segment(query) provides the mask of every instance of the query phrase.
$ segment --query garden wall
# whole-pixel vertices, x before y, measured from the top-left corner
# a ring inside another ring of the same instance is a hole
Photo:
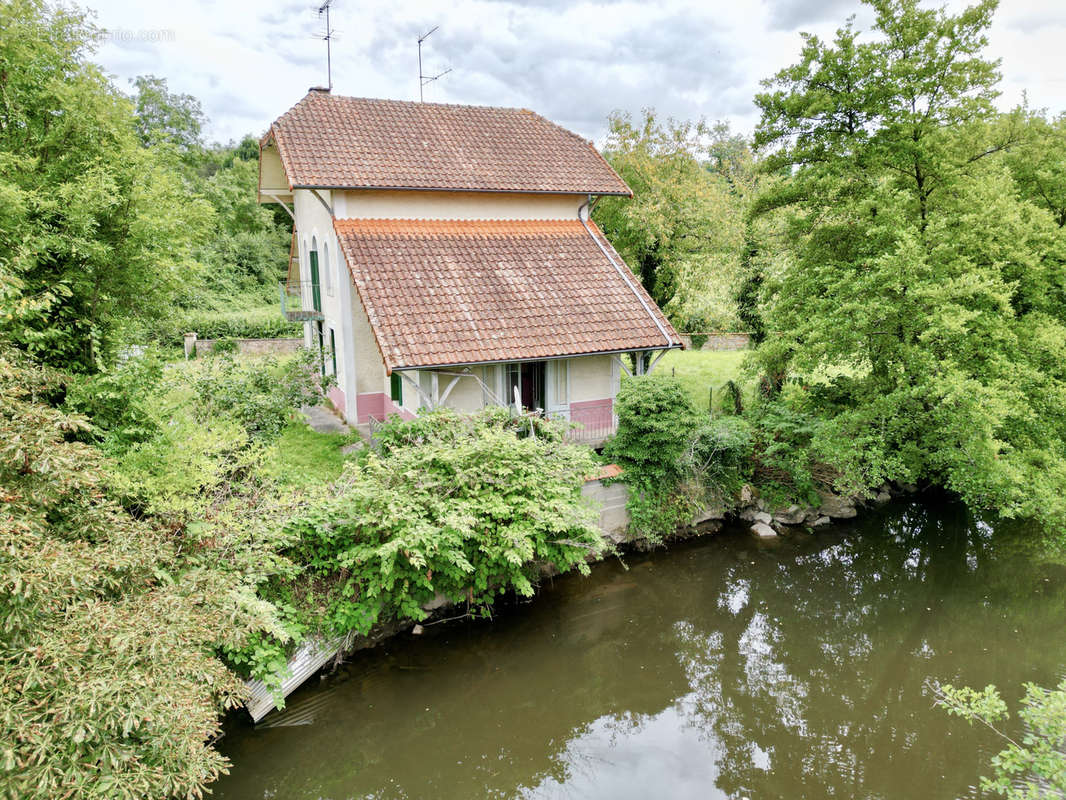
[[[706,351],[727,351],[747,349],[750,345],[750,334],[743,332],[709,332],[705,334],[698,334],[707,336],[706,341],[700,349]],[[692,334],[680,334],[687,348],[692,349]]]

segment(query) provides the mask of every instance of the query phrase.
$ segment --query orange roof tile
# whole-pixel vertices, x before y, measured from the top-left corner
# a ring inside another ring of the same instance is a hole
[[[314,90],[274,122],[264,141],[273,136],[291,187],[344,188],[391,188],[527,192],[632,195],[628,187],[588,141],[530,111],[522,109],[453,105],[344,97]]]
[[[388,369],[494,362],[681,346],[680,337],[595,226],[589,225],[629,280],[624,279],[578,220],[446,220],[340,219],[333,222],[340,245]]]

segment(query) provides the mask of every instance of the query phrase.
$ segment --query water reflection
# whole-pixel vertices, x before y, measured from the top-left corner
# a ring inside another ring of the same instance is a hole
[[[968,797],[994,742],[934,709],[922,686],[928,677],[980,685],[995,681],[1012,692],[1024,680],[1052,683],[1066,663],[1066,642],[1060,633],[1066,604],[1066,568],[1027,557],[1017,531],[975,521],[957,507],[914,504],[886,509],[849,527],[765,545],[738,533],[633,560],[628,571],[617,563],[603,564],[590,577],[558,580],[532,604],[508,610],[493,624],[439,626],[420,639],[403,639],[354,659],[343,676],[293,696],[289,709],[258,729],[237,721],[223,742],[235,770],[215,788],[222,798],[699,797],[703,798]]]

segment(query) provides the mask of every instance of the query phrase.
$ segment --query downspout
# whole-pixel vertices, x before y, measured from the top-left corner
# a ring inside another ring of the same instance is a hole
[[[643,296],[630,280],[625,271],[615,260],[608,250],[594,233],[588,225],[582,212],[587,208],[587,215],[590,219],[592,208],[599,199],[598,194],[594,202],[591,193],[588,198],[578,209],[578,218],[585,230],[617,272],[640,303],[667,342],[667,348],[673,348],[675,344],[666,330],[647,303]]]

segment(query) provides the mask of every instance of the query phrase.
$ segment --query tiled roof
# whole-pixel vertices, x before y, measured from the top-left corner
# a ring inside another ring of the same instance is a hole
[[[388,369],[517,360],[663,347],[668,344],[659,325],[666,331],[672,346],[681,346],[680,337],[594,225],[589,225],[628,277],[628,284],[578,220],[461,220],[339,219],[333,222],[342,250]]]
[[[628,187],[589,142],[526,109],[452,105],[341,97],[315,89],[272,124],[266,139],[273,137],[290,183],[294,187],[343,188],[392,188],[610,194],[632,195]]]

